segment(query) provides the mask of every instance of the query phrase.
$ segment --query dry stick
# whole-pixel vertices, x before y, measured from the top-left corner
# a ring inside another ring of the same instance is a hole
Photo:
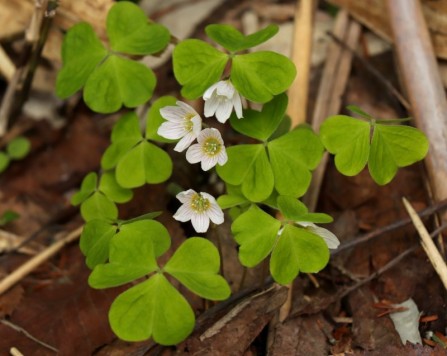
[[[441,255],[437,249],[430,235],[419,217],[407,199],[403,198],[403,202],[408,213],[415,227],[418,232],[421,239],[421,244],[428,257],[434,268],[440,277],[443,283],[445,288],[447,289],[447,266],[444,261]]]
[[[2,294],[15,284],[25,277],[37,267],[44,262],[50,258],[54,255],[66,245],[76,240],[80,235],[84,226],[81,226],[69,233],[63,238],[47,248],[37,255],[30,259],[9,275],[3,279],[0,283],[0,295]]]
[[[353,55],[348,51],[335,44],[331,43],[328,54],[328,59],[325,66],[317,98],[316,108],[312,120],[313,130],[318,131],[321,125],[327,116],[338,113],[341,107],[343,94],[345,90],[351,68]],[[323,157],[317,169],[314,171],[312,181],[308,191],[303,200],[308,207],[310,211],[315,211],[328,159],[327,152]],[[348,16],[346,12],[341,14],[342,20],[345,24],[345,32],[338,31],[337,35],[345,40],[348,44],[350,48],[355,48],[360,37],[361,27],[357,22],[348,20]],[[337,33],[337,27],[333,30]]]
[[[388,12],[398,58],[399,66],[416,124],[427,136],[430,143],[430,149],[425,162],[435,201],[440,201],[447,198],[447,102],[445,92],[440,77],[439,69],[434,53],[428,29],[421,8],[420,0],[387,0]]]
[[[379,228],[368,233],[355,238],[352,240],[341,245],[335,250],[332,252],[332,256],[340,253],[347,249],[348,249],[363,243],[383,234],[397,229],[410,224],[412,221],[409,217],[404,219],[396,222],[383,227]],[[446,199],[427,208],[417,213],[419,217],[424,217],[432,214],[447,208],[447,199]]]
[[[410,111],[410,105],[406,98],[395,88],[391,82],[387,79],[373,66],[366,59],[361,56],[352,48],[333,33],[327,31],[327,33],[336,44],[341,47],[352,53],[356,60],[358,60],[366,70],[372,74],[378,81],[379,83],[383,84],[386,89],[395,97],[406,110]]]
[[[1,45],[0,47],[0,73],[2,73],[7,80],[8,81],[10,81],[13,77],[16,69],[14,64],[9,57]]]
[[[299,67],[299,74],[288,91],[289,101],[287,113],[291,118],[292,123],[291,127],[293,128],[306,122],[307,112],[307,106],[311,61],[313,22],[315,7],[315,0],[308,0],[306,1],[299,1],[296,6],[295,23],[295,29],[293,41],[293,50],[292,59],[298,69]],[[287,285],[288,289],[288,296],[286,301],[281,307],[279,311],[279,321],[281,322],[285,320],[289,314],[292,306],[292,290],[293,282]]]
[[[32,335],[26,330],[19,326],[11,322],[4,319],[0,321],[1,323],[19,332],[24,334],[27,337],[40,345],[57,353],[59,352],[58,349],[54,348],[54,347],[38,339]]]

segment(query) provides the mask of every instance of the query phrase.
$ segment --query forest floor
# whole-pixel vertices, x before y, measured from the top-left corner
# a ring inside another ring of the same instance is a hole
[[[293,302],[290,315],[283,323],[277,322],[277,312],[288,294],[285,288],[262,282],[265,275],[262,266],[249,271],[241,286],[242,269],[237,261],[237,247],[230,234],[230,218],[207,236],[213,241],[218,233],[223,241],[224,273],[235,294],[230,300],[216,305],[206,304],[198,297],[183,291],[193,306],[198,320],[196,330],[186,341],[176,347],[162,347],[150,341],[130,344],[116,339],[108,324],[107,313],[111,303],[122,289],[93,290],[87,283],[89,272],[77,242],[70,243],[0,296],[0,355],[7,355],[14,346],[24,355],[159,355],[182,354],[207,355],[264,355],[304,355],[351,354],[384,355],[426,355],[447,354],[440,344],[403,345],[389,315],[394,305],[412,297],[422,314],[419,329],[423,338],[427,331],[439,332],[442,340],[447,326],[446,292],[436,272],[422,249],[415,229],[411,223],[335,253],[327,267],[315,276],[299,275],[293,286]],[[13,250],[3,249],[0,259],[0,276],[6,276],[55,241],[82,226],[79,210],[70,205],[69,199],[87,173],[100,169],[100,157],[108,145],[111,127],[120,115],[105,116],[92,113],[77,97],[66,104],[54,100],[51,92],[32,91],[32,97],[38,111],[57,102],[50,116],[38,121],[29,114],[35,107],[28,107],[14,126],[33,143],[31,153],[23,160],[13,163],[9,169],[0,175],[0,213],[11,209],[21,216],[1,229],[0,242],[10,233],[19,240],[11,242]],[[330,157],[325,174],[316,210],[334,216],[334,222],[329,227],[339,238],[343,245],[383,227],[409,219],[401,199],[405,196],[418,212],[434,204],[427,193],[427,177],[422,163],[401,169],[391,183],[385,186],[375,184],[366,170],[356,177],[346,177],[337,172]],[[191,19],[191,24],[180,24],[190,36],[204,38],[204,27],[211,23],[230,23],[242,28],[247,12],[262,24],[272,22],[281,24],[280,37],[270,42],[282,51],[290,51],[295,1],[179,1],[153,12],[155,20],[173,24],[181,15],[184,20],[201,8],[203,13]],[[174,174],[167,183],[136,188],[134,201],[119,206],[120,217],[125,218],[153,211],[163,211],[159,219],[169,230],[175,247],[193,232],[171,217],[178,206],[168,187],[173,181],[180,186],[213,192],[221,190],[215,175],[201,172],[197,167],[185,164],[182,156],[170,150],[175,165]],[[354,57],[342,99],[342,108],[353,103],[376,117],[386,118],[405,117],[408,113],[359,60]],[[312,61],[309,112],[314,109],[330,38],[325,33],[332,28],[334,20],[327,7],[320,6],[316,18],[317,26]],[[363,29],[357,53],[399,88],[391,46]],[[180,95],[180,88],[174,78],[170,59],[154,69],[158,79],[157,95]],[[434,218],[423,219],[428,228],[434,230]],[[228,127],[225,137],[235,142]],[[0,94],[6,90],[7,83],[2,81]],[[405,251],[406,257],[396,260]]]

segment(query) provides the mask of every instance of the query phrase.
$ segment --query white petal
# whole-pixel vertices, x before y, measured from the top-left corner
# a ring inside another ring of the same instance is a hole
[[[192,131],[196,137],[200,134],[202,127],[202,120],[200,116],[199,115],[192,117],[191,121],[193,124]]]
[[[237,91],[233,97],[233,104],[235,111],[236,115],[239,119],[242,118],[243,118],[242,105],[241,98]]]
[[[202,160],[201,163],[201,167],[203,171],[207,171],[209,170],[217,164],[218,158],[217,156],[207,156],[205,155]]]
[[[208,193],[204,192],[200,192],[201,196],[209,200],[210,204],[212,205],[214,205],[212,204],[217,205],[217,201],[216,200],[213,196]]]
[[[188,203],[190,202],[193,195],[197,194],[194,190],[190,189],[189,190],[181,192],[176,195],[176,198],[182,203]]]
[[[184,119],[184,113],[182,109],[176,106],[168,106],[160,109],[160,115],[165,119],[169,121],[176,122],[182,122]]]
[[[190,132],[191,133],[186,134],[176,145],[174,148],[175,151],[180,152],[184,151],[184,150],[190,146],[192,142],[196,139],[196,135]]]
[[[296,225],[297,224],[303,227],[317,227],[314,223],[310,222],[300,221],[296,221]]]
[[[218,155],[218,161],[217,161],[220,166],[221,166],[225,165],[228,160],[228,157],[225,148],[222,148],[222,150]]]
[[[232,109],[232,102],[229,100],[223,100],[225,101],[221,101],[220,105],[217,108],[216,113],[216,117],[219,122],[224,123],[228,120],[231,115]]]
[[[194,212],[193,211],[189,206],[188,204],[184,204],[180,206],[180,207],[174,215],[173,217],[178,221],[185,222],[191,220],[191,216],[192,217]]]
[[[205,101],[211,98],[212,97],[214,92],[218,86],[220,82],[218,82],[209,87],[205,92],[203,96],[203,98]]]
[[[224,81],[222,81],[217,84],[219,84],[216,91],[217,91],[217,95],[221,96],[225,96],[226,98],[231,99],[233,96],[235,92],[235,89],[231,82],[228,80]]]
[[[327,244],[329,249],[337,249],[340,243],[337,237],[330,231],[324,228],[323,228],[316,226],[311,226],[307,228],[307,229],[317,235],[318,235],[323,238],[326,243]]]
[[[203,156],[204,156],[200,145],[199,144],[195,144],[191,146],[190,146],[187,151],[186,154],[186,158],[188,162],[192,164],[200,162],[203,158]]]
[[[158,135],[170,139],[178,139],[184,136],[187,132],[183,125],[179,125],[178,123],[174,123],[168,121],[161,124],[157,131]]]
[[[219,104],[219,99],[216,97],[218,96],[213,96],[208,99],[205,100],[204,109],[204,113],[205,117],[209,117],[213,116],[217,109]]]
[[[218,225],[223,223],[224,221],[224,215],[222,209],[216,204],[210,204],[210,206],[206,213],[213,223],[217,224]]]
[[[223,144],[223,141],[220,133],[219,130],[218,130],[214,128],[207,128],[203,130],[202,130],[198,136],[197,139],[200,145],[201,144],[210,138],[214,138],[219,141],[219,143]]]
[[[186,103],[179,101],[177,101],[176,104],[186,113],[194,114],[195,115],[199,115],[195,110],[195,109]]]
[[[203,233],[207,231],[209,226],[209,219],[207,215],[203,213],[201,214],[193,214],[191,218],[191,221],[194,228],[198,233]]]

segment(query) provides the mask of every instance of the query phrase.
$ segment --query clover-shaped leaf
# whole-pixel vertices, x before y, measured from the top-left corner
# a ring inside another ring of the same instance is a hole
[[[160,25],[149,22],[143,11],[136,5],[129,2],[120,2],[111,7],[107,19],[107,32],[109,37],[111,50],[106,49],[98,38],[89,24],[83,23],[73,26],[65,36],[62,48],[62,56],[63,66],[58,75],[56,86],[56,94],[62,98],[67,98],[84,87],[84,101],[92,110],[102,113],[110,113],[116,111],[123,105],[127,107],[135,107],[144,103],[151,97],[157,80],[152,70],[142,64],[129,59],[123,58],[122,54],[135,55],[144,55],[161,51],[169,43],[170,37],[168,30]]]
[[[172,170],[172,161],[170,157],[166,152],[143,137],[140,129],[139,120],[136,114],[132,112],[125,115],[117,122],[112,132],[112,143],[105,152],[102,158],[101,164],[104,169],[110,169],[116,166],[116,179],[119,185],[125,188],[134,188],[149,183],[153,184],[162,182],[170,177]]]
[[[83,97],[86,104],[93,110],[100,113],[111,113],[117,111],[123,105],[130,108],[133,108],[144,103],[151,97],[156,84],[156,78],[153,72],[143,64],[115,55],[111,55],[99,66],[98,66],[88,78],[84,90]]]
[[[181,91],[182,96],[188,99],[195,99],[199,97],[213,84],[219,81],[229,58],[226,54],[219,51],[204,41],[193,39],[189,39],[182,42],[176,46],[173,52],[173,67],[175,76],[177,80],[183,87]]]
[[[155,257],[162,255],[170,247],[170,239],[167,230],[159,222],[147,220],[155,217],[154,213],[149,213],[138,218],[127,221],[115,221],[96,219],[88,221],[85,226],[81,235],[80,244],[81,250],[86,257],[86,263],[89,268],[93,268],[97,265],[106,262],[109,257],[109,253],[110,241],[115,235],[122,239],[132,236],[139,235],[143,239],[145,238],[151,240],[153,244]]]
[[[256,202],[260,202],[268,198],[272,191],[274,186],[274,182],[272,170],[267,155],[265,148],[262,144],[254,145],[238,145],[227,148],[228,161],[225,165],[217,167],[217,174],[226,182],[233,185],[242,185],[242,193],[250,200]]]
[[[207,26],[205,29],[206,34],[212,39],[226,49],[232,52],[242,51],[265,42],[277,34],[279,27],[273,24],[270,25],[261,30],[247,36],[244,35],[232,26],[223,24],[213,24]]]
[[[358,174],[367,164],[371,175],[375,182],[381,185],[389,183],[394,177],[399,167],[405,167],[423,159],[428,151],[428,142],[424,134],[415,128],[401,125],[388,125],[385,120],[380,120],[380,123],[373,119],[369,123],[346,116],[338,115],[328,118],[322,125],[320,131],[321,140],[328,151],[335,155],[335,165],[342,174],[349,176]]]
[[[109,320],[112,329],[119,338],[128,341],[142,341],[151,337],[158,343],[165,345],[174,345],[185,339],[192,331],[194,327],[195,319],[194,313],[191,307],[186,300],[169,282],[163,275],[157,273],[148,280],[133,287],[118,296],[113,303],[109,312]]]
[[[274,176],[275,186],[276,190],[282,195],[288,195],[296,197],[302,196],[308,189],[311,179],[311,171],[317,167],[322,157],[324,148],[318,137],[313,131],[306,127],[299,127],[294,130],[268,143],[268,151],[271,165]]]
[[[276,245],[273,250],[270,262],[270,269],[273,279],[281,284],[287,284],[297,277],[299,272],[312,273],[318,272],[326,266],[329,260],[329,250],[325,241],[319,236],[310,232],[305,229],[288,224],[284,228],[279,237]]]
[[[288,101],[286,94],[277,95],[273,100],[263,105],[262,111],[258,111],[249,109],[244,111],[244,116],[243,120],[238,118],[233,114],[230,119],[230,123],[235,130],[245,135],[265,142],[276,130],[284,118]]]
[[[149,22],[144,12],[137,6],[130,2],[124,1],[116,4],[110,9],[107,18],[107,32],[112,50],[118,52],[135,55],[145,55],[159,52],[164,49],[170,40],[170,32],[162,25]]]
[[[255,205],[239,216],[232,224],[231,229],[237,243],[240,244],[239,253],[239,259],[244,266],[250,267],[254,267],[270,254],[276,241],[278,232],[281,226],[281,222],[271,216]]]
[[[71,201],[73,205],[77,205],[81,204],[81,214],[86,221],[94,219],[109,219],[113,220],[117,218],[118,212],[115,202],[121,203],[129,201],[132,197],[132,192],[129,190],[124,188],[117,184],[113,172],[107,172],[102,175],[98,186],[98,177],[96,173],[91,172],[83,180],[80,190],[72,196]]]
[[[177,250],[166,265],[162,269],[173,276],[194,293],[204,298],[215,300],[222,300],[226,299],[230,296],[231,292],[227,282],[222,276],[218,275],[220,263],[219,253],[216,247],[207,240],[199,237],[193,237],[185,241]]]
[[[294,64],[286,57],[278,53],[267,51],[262,51],[253,53],[235,56],[232,61],[231,80],[238,92],[247,99],[254,102],[265,103],[271,100],[275,96],[287,90],[294,80],[296,75],[296,70]]]

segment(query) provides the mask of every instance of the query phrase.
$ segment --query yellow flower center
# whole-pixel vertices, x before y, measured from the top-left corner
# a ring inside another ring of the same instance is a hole
[[[205,154],[212,156],[217,155],[220,151],[222,146],[221,144],[216,138],[210,137],[203,143],[202,148]]]
[[[201,213],[208,210],[210,206],[210,204],[209,200],[202,196],[202,195],[198,193],[194,195],[191,200],[191,207],[195,212],[200,213]]]
[[[189,113],[184,117],[185,123],[184,121],[184,126],[187,131],[192,131],[193,127],[192,117],[193,119],[195,115],[196,114],[190,113]]]

